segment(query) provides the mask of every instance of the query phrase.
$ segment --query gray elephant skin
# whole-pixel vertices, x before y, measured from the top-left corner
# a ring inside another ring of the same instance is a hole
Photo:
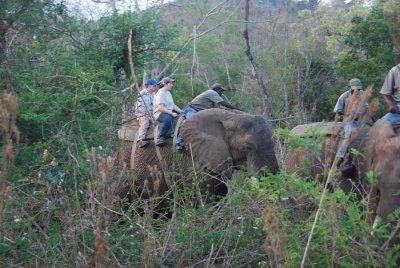
[[[263,117],[242,113],[237,113],[220,109],[210,109],[199,112],[183,124],[180,131],[185,141],[185,148],[183,152],[177,152],[172,149],[172,139],[164,146],[158,147],[159,153],[158,158],[153,141],[147,148],[136,148],[134,156],[134,164],[132,168],[136,176],[135,183],[136,194],[143,198],[159,197],[168,194],[169,184],[175,183],[183,187],[192,187],[193,178],[206,176],[206,180],[201,184],[200,189],[203,195],[222,195],[227,192],[224,180],[230,179],[234,169],[245,167],[250,171],[262,173],[265,166],[271,173],[277,173],[279,168],[275,154],[271,128],[267,124]],[[178,171],[181,174],[167,175]]]
[[[372,213],[370,220],[371,225],[377,215],[385,222],[387,222],[390,214],[400,207],[400,136],[398,131],[395,132],[389,122],[383,119],[379,119],[373,126],[368,141],[368,169],[374,172],[375,176],[376,182],[371,189],[369,197],[369,204],[368,206]],[[400,242],[398,239],[396,243]]]
[[[340,141],[338,136],[339,130],[337,123],[333,122],[315,123],[305,125],[301,125],[302,129],[310,129],[321,131],[328,135],[321,145],[321,150],[316,152],[304,148],[294,149],[289,149],[285,157],[283,168],[287,173],[295,173],[310,180],[316,180],[319,182],[325,182],[327,178],[329,170],[335,158],[339,142]],[[367,161],[365,157],[367,153],[367,146],[368,134],[370,130],[369,125],[359,127],[353,131],[349,145],[349,150],[354,149],[361,153],[350,157],[353,159],[345,160],[344,163],[352,161],[356,168],[356,172],[349,176],[345,176],[339,172],[337,178],[334,182],[345,192],[355,192],[360,199],[368,195],[369,191],[369,187],[366,180]],[[310,134],[304,133],[315,133],[315,131],[296,131],[300,126],[298,126],[291,131],[296,135],[309,138],[315,138]]]

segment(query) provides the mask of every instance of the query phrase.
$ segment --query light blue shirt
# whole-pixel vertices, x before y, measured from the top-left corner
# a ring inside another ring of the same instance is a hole
[[[138,97],[135,107],[135,114],[138,118],[139,117],[146,115],[141,111],[141,107],[142,107],[148,110],[150,115],[151,114],[153,113],[153,102],[155,94],[155,92],[149,93],[146,88],[140,91],[140,95]]]

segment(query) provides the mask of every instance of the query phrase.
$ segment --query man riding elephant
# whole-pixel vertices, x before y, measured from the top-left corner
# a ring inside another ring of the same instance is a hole
[[[343,116],[344,128],[344,134],[340,145],[338,149],[337,157],[339,158],[338,167],[343,163],[347,153],[350,140],[350,135],[353,130],[358,126],[358,121],[360,114],[364,112],[364,109],[367,104],[360,104],[361,99],[364,94],[362,87],[361,80],[357,78],[350,79],[350,89],[345,92],[340,96],[334,109],[336,116]],[[351,161],[350,157],[348,157],[349,161],[342,166],[341,171],[344,175],[350,174],[355,172],[355,165]]]
[[[184,110],[185,116],[187,120],[199,111],[207,109],[214,108],[215,104],[218,104],[227,108],[241,111],[241,110],[228,102],[227,102],[222,98],[222,94],[225,89],[220,83],[214,83],[211,88],[205,91],[194,98]],[[176,149],[181,150],[184,144],[181,135],[179,135],[176,142]]]
[[[392,125],[399,121],[400,121],[400,63],[392,68],[389,72],[386,77],[380,93],[384,95],[384,99],[389,108],[389,112],[382,118],[389,121]]]

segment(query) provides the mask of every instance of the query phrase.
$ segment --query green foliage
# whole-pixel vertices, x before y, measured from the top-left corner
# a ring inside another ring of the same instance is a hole
[[[383,6],[374,6],[370,14],[365,18],[355,16],[352,21],[353,26],[347,36],[346,43],[351,49],[342,55],[342,59],[338,67],[338,73],[347,79],[355,77],[360,78],[365,86],[370,85],[374,85],[377,89],[382,85],[384,76],[393,65],[397,64],[396,60],[399,55],[394,48],[395,44],[390,31],[390,27],[393,27],[391,19],[391,12],[385,10]],[[374,90],[376,96],[379,90]]]
[[[18,127],[21,134],[21,140],[13,174],[8,178],[10,197],[6,199],[0,244],[0,257],[3,266],[92,266],[98,252],[103,258],[103,266],[139,267],[147,265],[176,267],[199,266],[232,267],[299,266],[318,202],[322,192],[321,185],[310,183],[294,175],[283,173],[248,179],[252,174],[238,173],[236,179],[228,182],[229,194],[223,198],[214,198],[212,203],[202,206],[198,199],[202,179],[183,189],[178,185],[172,186],[171,219],[152,216],[147,207],[152,204],[121,192],[132,180],[131,174],[118,167],[107,173],[106,180],[102,181],[103,170],[93,163],[109,155],[117,148],[116,133],[121,117],[121,104],[135,101],[125,88],[129,86],[129,80],[115,83],[116,71],[122,67],[128,74],[127,41],[130,29],[135,30],[133,63],[140,82],[145,74],[152,77],[170,61],[214,3],[184,6],[185,12],[164,6],[155,7],[139,12],[112,13],[97,20],[77,19],[69,14],[63,2],[33,1],[26,12],[17,18],[19,7],[28,1],[7,1],[0,2],[0,17],[14,25],[7,35],[7,62],[0,70],[9,72],[19,105]],[[279,116],[283,115],[284,90],[287,85],[289,96],[289,115],[296,117],[291,124],[306,120],[308,114],[325,120],[330,114],[344,81],[354,76],[360,77],[364,84],[379,83],[396,56],[391,38],[388,8],[374,7],[367,17],[368,8],[354,4],[349,10],[321,4],[317,10],[275,7],[259,2],[252,12],[251,34],[254,51],[267,83],[273,108]],[[262,109],[262,96],[244,52],[240,11],[230,6],[220,6],[198,30],[198,35],[219,24],[223,25],[196,39],[196,52],[193,42],[181,50],[182,55],[165,74],[175,74],[177,81],[172,93],[177,104],[182,107],[216,80],[226,86],[225,98],[249,111],[259,113]],[[318,267],[335,266],[394,266],[398,248],[394,247],[385,253],[378,248],[390,235],[390,226],[384,223],[377,228],[375,237],[370,237],[371,228],[362,220],[367,214],[360,209],[364,204],[338,189],[326,196],[325,205],[314,236],[306,265]],[[276,137],[285,140],[290,147],[319,151],[326,135],[317,130],[308,133],[312,138],[295,137],[286,129],[276,129]],[[90,147],[99,148],[95,160],[90,160]],[[340,61],[336,76],[331,76],[333,70],[338,57]],[[285,47],[285,26],[288,30],[287,51]],[[350,50],[344,53],[344,35]],[[169,174],[179,177],[183,172],[176,170]],[[264,22],[266,13],[273,23]],[[375,182],[372,174],[368,174],[371,184]],[[351,29],[350,18],[355,15]],[[225,19],[238,22],[225,23]],[[337,21],[338,14],[344,18]]]
[[[289,130],[277,128],[275,134],[274,134],[276,138],[283,140],[285,144],[288,144],[290,148],[295,149],[302,148],[310,150],[315,152],[321,150],[322,143],[326,138],[328,133],[325,133],[320,130],[321,129],[317,127],[310,129],[306,130],[307,137],[301,137],[294,134]]]

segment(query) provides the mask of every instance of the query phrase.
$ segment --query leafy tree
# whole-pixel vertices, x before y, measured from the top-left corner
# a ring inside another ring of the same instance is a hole
[[[338,73],[347,79],[354,77],[358,77],[363,81],[364,85],[375,85],[375,96],[379,90],[378,90],[382,84],[385,74],[393,65],[397,64],[396,60],[400,54],[395,49],[395,44],[390,32],[391,18],[390,13],[380,6],[374,6],[370,15],[366,18],[358,17],[354,17],[352,21],[353,25],[345,41],[350,48],[350,50],[342,55],[342,59],[338,67]],[[400,27],[400,24],[396,26]],[[393,25],[392,27],[397,27]]]

